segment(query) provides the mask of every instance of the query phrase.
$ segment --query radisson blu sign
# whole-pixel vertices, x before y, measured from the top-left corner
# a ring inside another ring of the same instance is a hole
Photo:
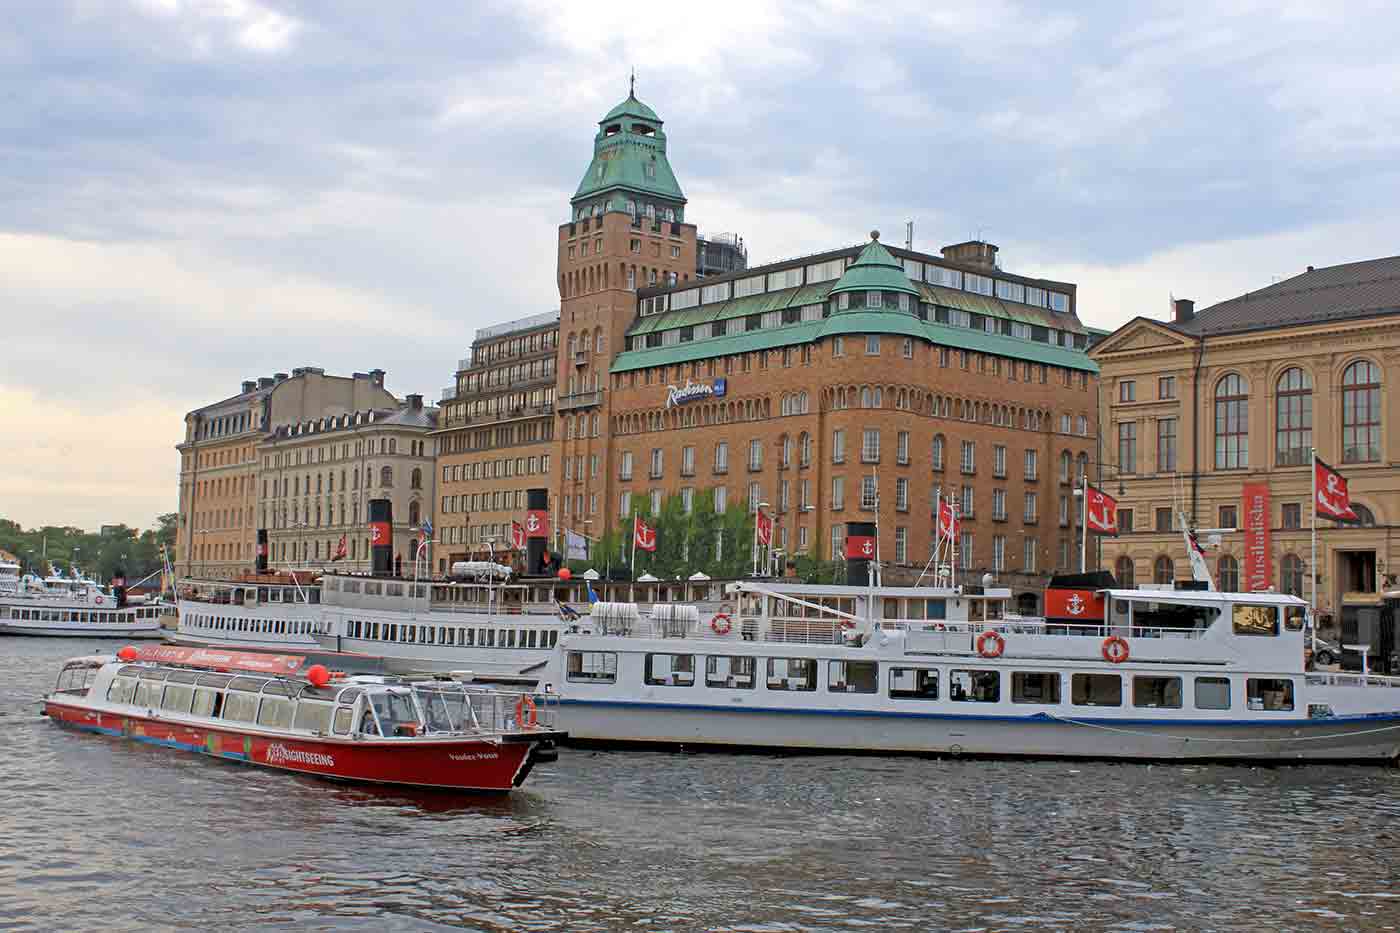
[[[723,398],[726,393],[726,380],[723,376],[716,379],[711,383],[695,383],[689,380],[682,386],[667,385],[666,408],[708,398]]]

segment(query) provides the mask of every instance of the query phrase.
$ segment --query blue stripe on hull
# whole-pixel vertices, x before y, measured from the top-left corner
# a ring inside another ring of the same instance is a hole
[[[733,705],[661,703],[640,701],[572,699],[560,698],[560,705],[588,706],[636,709],[811,716],[887,718],[963,721],[971,723],[986,722],[1004,722],[1032,724],[1063,724],[1066,720],[1097,725],[1169,727],[1335,727],[1339,725],[1400,723],[1400,711],[1313,719],[1217,719],[1111,718],[1077,715],[1071,710],[1058,718],[1042,711],[1022,716],[998,715],[973,715],[957,713],[824,708],[810,709]]]
[[[203,754],[212,757],[225,758],[245,762],[249,760],[247,756],[240,752],[229,752],[211,753],[205,745],[186,743],[124,732],[118,729],[55,720],[59,725],[85,732],[132,740],[147,744]]]

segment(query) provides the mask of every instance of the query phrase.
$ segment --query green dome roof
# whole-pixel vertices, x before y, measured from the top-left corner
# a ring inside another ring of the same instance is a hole
[[[920,293],[910,282],[904,271],[902,264],[879,242],[879,231],[871,231],[871,241],[863,250],[854,263],[849,266],[829,294],[873,290],[890,291],[908,294],[918,299]]]
[[[634,94],[629,93],[629,97],[610,110],[600,123],[606,123],[626,115],[634,116],[657,123],[662,123],[654,110],[635,98]]]

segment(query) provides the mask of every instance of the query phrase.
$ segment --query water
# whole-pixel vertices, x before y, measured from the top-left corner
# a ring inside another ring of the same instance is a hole
[[[33,930],[276,929],[550,931],[1061,930],[1379,930],[1400,928],[1400,772],[1370,767],[1275,768],[943,761],[910,758],[737,756],[564,751],[559,763],[538,769],[525,788],[507,797],[479,798],[381,792],[335,785],[57,728],[37,715],[38,696],[50,687],[63,657],[96,649],[97,642],[0,639],[0,782],[7,804],[0,813],[0,928]]]

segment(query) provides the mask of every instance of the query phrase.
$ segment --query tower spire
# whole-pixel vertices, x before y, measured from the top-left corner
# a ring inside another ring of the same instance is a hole
[[[629,98],[635,98],[635,67],[632,67],[629,79]]]

